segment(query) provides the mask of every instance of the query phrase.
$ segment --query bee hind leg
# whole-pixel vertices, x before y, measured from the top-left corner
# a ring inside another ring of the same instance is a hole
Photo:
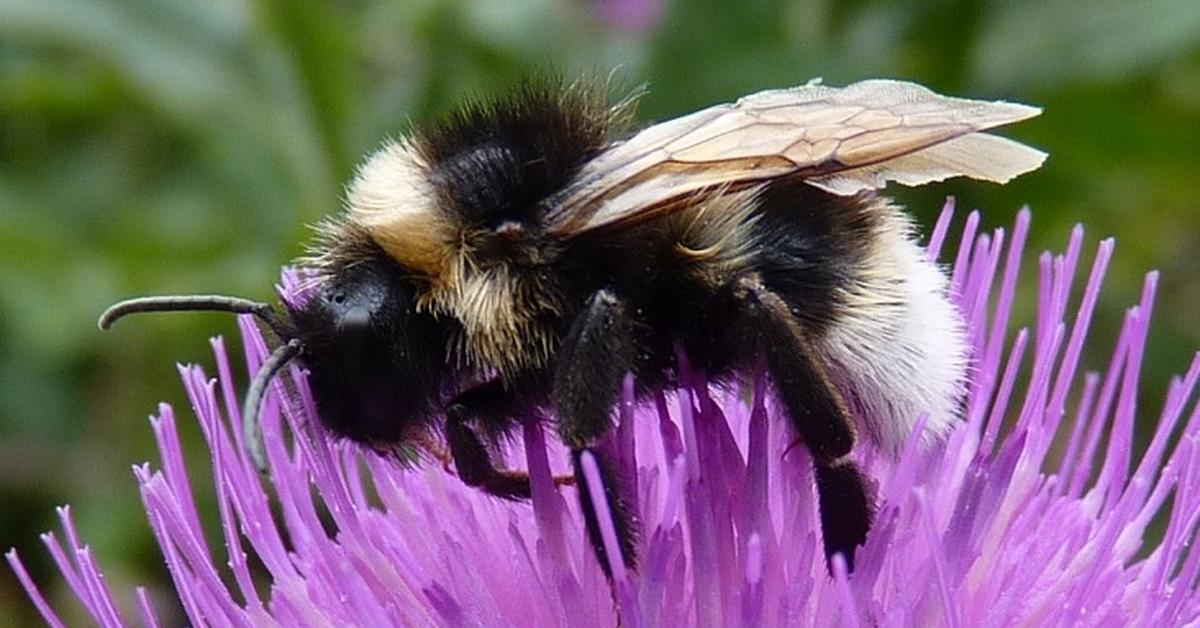
[[[558,418],[558,429],[563,442],[569,446],[583,513],[590,541],[601,566],[609,577],[613,575],[596,508],[599,498],[607,507],[624,563],[631,568],[636,567],[636,548],[639,531],[634,509],[625,501],[620,479],[608,454],[597,446],[613,427],[611,413],[618,400],[623,379],[633,369],[636,353],[634,329],[635,324],[623,302],[609,290],[601,290],[591,295],[584,309],[573,322],[561,349],[555,375],[552,398]],[[588,484],[583,461],[585,451],[595,459],[604,490],[602,496],[593,495]]]
[[[794,426],[813,458],[825,553],[830,561],[835,554],[842,554],[849,569],[853,569],[855,549],[865,541],[874,515],[873,498],[865,477],[848,456],[856,440],[856,430],[841,396],[832,384],[818,356],[814,354],[802,326],[784,300],[754,276],[740,279],[733,290],[743,316],[739,340],[757,347],[766,359],[768,372]]]

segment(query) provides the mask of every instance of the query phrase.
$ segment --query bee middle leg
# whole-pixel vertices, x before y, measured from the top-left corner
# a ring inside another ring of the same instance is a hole
[[[841,396],[832,384],[818,356],[814,353],[802,327],[783,298],[763,284],[759,278],[752,276],[737,280],[733,293],[741,313],[741,322],[736,333],[740,342],[753,343],[765,355],[768,372],[795,427],[813,457],[826,559],[840,553],[852,570],[855,548],[863,544],[872,522],[874,506],[866,480],[855,464],[847,458],[856,440],[856,431]]]
[[[613,473],[614,467],[607,454],[597,446],[612,428],[611,412],[617,403],[625,376],[634,369],[636,352],[635,323],[624,302],[609,290],[599,290],[590,297],[583,311],[574,320],[561,348],[555,372],[552,399],[558,418],[558,427],[561,439],[570,449],[581,505],[589,538],[599,562],[607,575],[612,576],[611,569],[591,491],[584,476],[583,454],[588,451],[596,460],[604,487],[603,499],[607,503],[623,560],[631,567],[635,567],[638,526],[633,508],[623,500],[618,477]]]

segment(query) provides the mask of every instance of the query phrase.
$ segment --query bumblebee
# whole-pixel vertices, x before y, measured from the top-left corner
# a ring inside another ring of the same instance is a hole
[[[908,82],[869,79],[840,89],[813,82],[796,88],[765,91],[626,134],[632,100],[610,107],[604,89],[529,84],[499,99],[469,103],[449,117],[379,149],[357,170],[341,214],[320,224],[309,254],[299,263],[316,277],[312,297],[302,305],[282,307],[223,296],[148,297],[118,303],[101,316],[102,329],[132,311],[219,310],[257,314],[281,341],[250,386],[244,414],[251,457],[263,467],[256,417],[267,384],[290,359],[304,365],[322,425],[334,435],[384,452],[439,441],[462,481],[500,498],[529,498],[529,476],[496,466],[491,445],[523,418],[547,411],[580,479],[583,452],[596,456],[606,487],[617,482],[599,444],[610,431],[622,381],[632,373],[641,395],[677,383],[681,354],[718,383],[729,383],[764,367],[786,420],[813,459],[825,552],[850,560],[870,528],[874,508],[868,482],[848,456],[861,437],[884,451],[897,452],[925,414],[923,441],[936,442],[958,419],[968,361],[964,324],[949,299],[947,278],[917,244],[911,219],[876,191],[892,181],[911,186],[962,176],[1002,183],[1042,165],[1046,153],[984,131],[1035,116],[1041,111],[1025,105],[949,98]],[[637,522],[616,489],[605,495],[626,563],[636,562]],[[586,482],[575,481],[590,537],[602,567],[609,565]]]

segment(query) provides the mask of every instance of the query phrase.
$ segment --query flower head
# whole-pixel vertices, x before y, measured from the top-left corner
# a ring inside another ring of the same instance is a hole
[[[878,485],[878,516],[851,576],[837,559],[830,574],[823,557],[810,465],[758,382],[752,396],[708,387],[701,372],[683,372],[683,387],[636,405],[629,381],[611,447],[643,524],[638,571],[614,564],[611,587],[590,550],[571,488],[556,490],[552,475],[565,469],[565,452],[547,438],[533,416],[507,452],[510,464],[528,468],[534,480],[532,504],[501,501],[472,490],[435,465],[413,471],[331,440],[319,429],[300,368],[291,368],[297,395],[279,380],[262,414],[271,476],[266,487],[245,454],[230,358],[221,339],[213,340],[217,378],[192,365],[179,369],[209,447],[225,548],[209,547],[200,525],[169,405],[152,422],[162,456],[160,467],[135,466],[145,506],[187,616],[196,625],[615,625],[775,626],[808,625],[1168,625],[1200,619],[1200,554],[1190,544],[1200,517],[1200,407],[1185,413],[1200,375],[1200,357],[1171,386],[1154,434],[1140,460],[1132,455],[1139,382],[1157,277],[1148,274],[1141,303],[1129,310],[1106,372],[1080,374],[1080,360],[1114,242],[1099,243],[1077,305],[1072,299],[1083,250],[1083,229],[1072,231],[1065,254],[1039,256],[1038,313],[1034,328],[1007,333],[1030,216],[1022,211],[1013,230],[978,234],[979,215],[969,215],[952,275],[955,298],[967,321],[974,362],[964,420],[939,447],[927,448],[914,437],[898,459],[864,450],[856,454]],[[43,537],[68,583],[98,624],[121,625],[125,619],[64,507],[65,546],[52,533]],[[247,365],[255,372],[268,350],[252,319],[241,319]],[[12,551],[7,557],[48,622],[60,623]],[[1145,527],[1164,508],[1170,512],[1162,543],[1143,548]],[[927,250],[935,258],[950,224],[953,203],[948,203]],[[156,624],[155,610],[139,590],[136,604],[145,624]],[[296,298],[299,287],[290,273],[284,280],[284,298]]]

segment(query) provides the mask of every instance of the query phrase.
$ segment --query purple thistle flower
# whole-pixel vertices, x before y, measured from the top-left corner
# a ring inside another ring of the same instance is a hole
[[[1083,247],[1083,229],[1072,231],[1065,254],[1039,257],[1038,320],[1009,339],[1008,327],[1030,215],[1024,211],[1012,231],[977,234],[979,215],[970,214],[952,276],[956,299],[967,321],[975,361],[964,420],[939,447],[927,448],[913,437],[897,461],[865,450],[855,454],[878,484],[879,515],[850,577],[838,559],[830,576],[823,557],[811,466],[757,383],[750,406],[738,392],[709,389],[702,373],[684,371],[682,388],[636,406],[628,381],[611,447],[643,523],[642,566],[635,572],[615,563],[611,588],[591,553],[575,501],[555,488],[551,474],[565,471],[566,454],[531,420],[507,453],[510,464],[529,468],[534,481],[532,505],[497,500],[467,487],[435,465],[415,471],[327,439],[319,429],[301,370],[292,366],[299,402],[286,404],[285,384],[277,380],[262,414],[274,501],[245,454],[230,359],[221,340],[213,340],[217,378],[192,365],[179,370],[212,455],[213,476],[226,548],[208,547],[191,493],[171,407],[163,405],[152,423],[162,455],[161,469],[134,467],[144,502],[184,610],[194,625],[504,625],[639,626],[946,625],[1177,625],[1200,620],[1200,554],[1190,547],[1200,516],[1200,405],[1184,416],[1200,375],[1200,357],[1171,385],[1155,432],[1141,460],[1131,459],[1137,390],[1158,275],[1148,274],[1141,302],[1128,311],[1107,371],[1078,376],[1080,358],[1114,241],[1100,242],[1078,305],[1070,304]],[[99,625],[118,626],[126,621],[65,508],[59,511],[66,543],[47,533],[43,540],[72,590]],[[249,371],[256,372],[268,350],[253,320],[240,320]],[[62,625],[12,550],[6,556],[47,623]],[[1143,548],[1146,525],[1163,508],[1170,508],[1164,539],[1155,548]],[[936,258],[954,211],[949,201],[931,237],[929,255]],[[135,604],[143,624],[157,625],[156,614],[140,589]],[[286,299],[303,298],[295,274],[284,275]],[[592,494],[601,494],[599,474],[585,457]],[[1172,449],[1169,441],[1182,422],[1182,436]],[[263,565],[252,569],[248,552]]]

